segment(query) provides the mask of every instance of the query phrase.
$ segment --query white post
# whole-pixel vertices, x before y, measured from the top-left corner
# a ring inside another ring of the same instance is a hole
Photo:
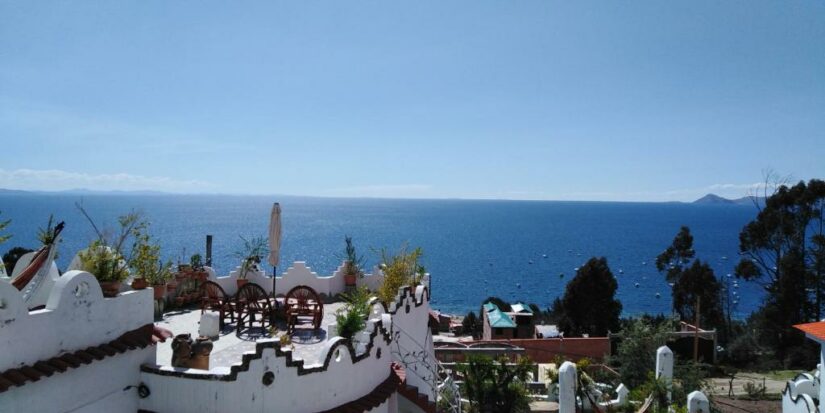
[[[688,413],[710,413],[710,407],[709,402],[707,398],[702,392],[698,391],[693,391],[688,395],[687,400],[687,405]]]
[[[627,403],[629,394],[630,392],[628,388],[622,383],[616,389],[618,406],[623,406]]]
[[[825,385],[822,384],[822,380],[825,380],[825,341],[816,340],[819,341],[819,408],[819,412],[825,412]]]
[[[559,370],[558,381],[559,379],[559,413],[576,413],[576,396],[577,374],[575,364],[568,361],[563,363]]]
[[[666,346],[662,346],[657,349],[656,356],[656,379],[663,379],[667,382],[668,391],[667,396],[668,402],[670,405],[672,394],[673,365],[674,359],[672,351]]]

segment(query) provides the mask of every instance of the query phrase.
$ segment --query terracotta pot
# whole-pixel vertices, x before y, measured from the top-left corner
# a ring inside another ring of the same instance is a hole
[[[196,275],[196,279],[200,281],[206,281],[208,278],[208,273],[205,271],[200,271],[195,273]]]
[[[153,285],[154,293],[154,299],[156,300],[164,298],[166,294],[166,288],[167,288],[166,284],[163,284],[159,285]]]
[[[122,283],[118,281],[108,281],[104,282],[99,283],[101,287],[104,297],[116,297],[119,293],[120,287]]]
[[[175,291],[177,287],[177,283],[175,282],[168,282],[166,286],[167,291],[171,292]]]
[[[131,286],[131,288],[135,290],[140,290],[145,289],[148,287],[148,283],[145,278],[136,278],[132,281]]]
[[[236,279],[236,281],[238,289],[239,289],[245,285],[249,282],[248,279]]]
[[[357,276],[354,274],[348,274],[344,276],[344,278],[346,286],[355,286],[357,281]]]

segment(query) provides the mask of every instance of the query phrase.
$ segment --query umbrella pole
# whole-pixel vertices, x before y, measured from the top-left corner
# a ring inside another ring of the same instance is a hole
[[[272,288],[272,292],[273,298],[276,298],[276,282],[277,270],[277,266],[273,266],[273,273]]]

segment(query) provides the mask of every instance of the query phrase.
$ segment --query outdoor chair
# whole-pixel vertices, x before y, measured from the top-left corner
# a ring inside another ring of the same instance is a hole
[[[201,305],[201,313],[207,310],[215,311],[219,313],[219,326],[222,331],[225,324],[224,320],[228,317],[233,324],[235,320],[235,304],[229,296],[225,292],[220,285],[211,281],[207,281],[202,284],[200,289]]]
[[[288,334],[293,334],[296,325],[305,322],[310,322],[315,330],[320,329],[323,318],[323,302],[319,294],[313,289],[307,286],[301,285],[293,288],[288,292],[284,299],[285,311],[288,327]]]
[[[262,287],[254,283],[248,283],[241,287],[235,297],[235,302],[237,317],[237,327],[236,334],[240,335],[241,331],[245,328],[251,328],[255,322],[259,322],[262,329],[266,330],[267,325],[271,326],[271,319],[274,309],[273,300]]]

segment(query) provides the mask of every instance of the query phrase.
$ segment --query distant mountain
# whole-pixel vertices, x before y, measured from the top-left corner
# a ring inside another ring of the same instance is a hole
[[[694,201],[693,200],[693,204],[716,205],[722,204],[739,205],[753,205],[755,201],[761,203],[765,200],[764,199],[751,196],[747,196],[740,198],[734,199],[730,199],[719,196],[715,194],[708,194]]]
[[[31,193],[28,191],[20,190],[6,189],[0,188],[0,195],[23,195]]]
[[[171,194],[163,191],[145,190],[93,190],[84,188],[80,188],[65,190],[50,191],[34,190],[17,190],[0,188],[0,195],[73,195],[164,195]]]

